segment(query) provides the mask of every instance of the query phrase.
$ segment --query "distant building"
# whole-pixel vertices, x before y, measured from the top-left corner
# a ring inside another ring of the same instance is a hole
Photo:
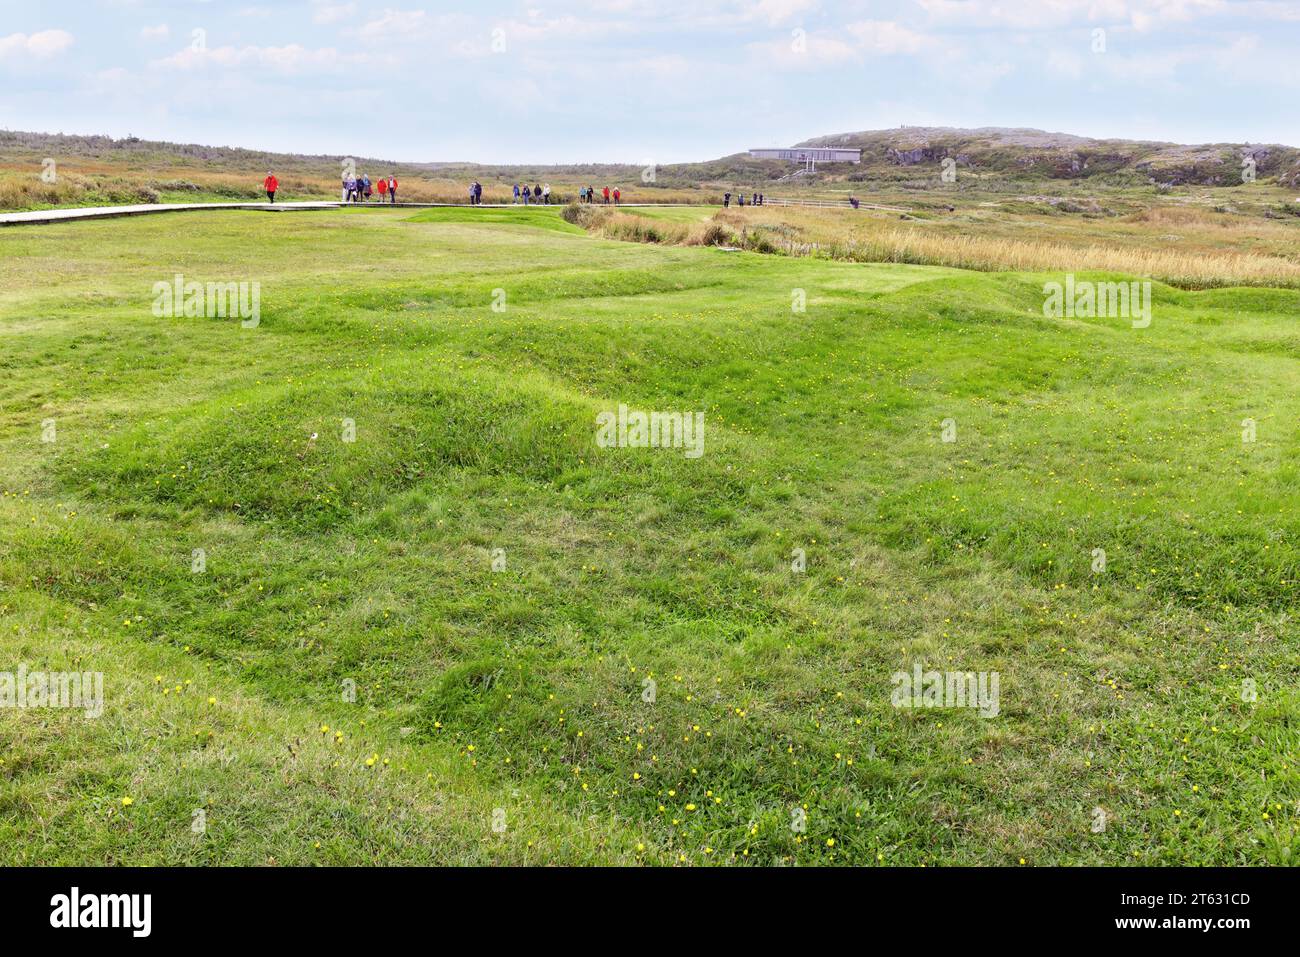
[[[751,149],[749,153],[751,157],[757,159],[772,159],[805,164],[808,169],[814,169],[817,162],[830,163],[852,163],[856,164],[861,162],[861,149],[818,147],[796,147],[794,148],[767,148]]]

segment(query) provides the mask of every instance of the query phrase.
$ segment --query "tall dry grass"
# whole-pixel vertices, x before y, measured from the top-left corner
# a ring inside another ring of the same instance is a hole
[[[956,267],[984,271],[1100,271],[1140,275],[1186,289],[1237,285],[1300,287],[1300,246],[1287,242],[1298,233],[1295,227],[1260,218],[1236,217],[1225,228],[1222,216],[1208,211],[1176,208],[1136,215],[1122,225],[1114,221],[1087,221],[1076,239],[1007,236],[1008,231],[1019,229],[1017,218],[909,225],[845,210],[727,210],[715,214],[715,219],[742,233],[756,228],[781,252],[790,255],[811,255],[856,262],[889,262]],[[1253,249],[1266,240],[1272,249]],[[1180,236],[1167,234],[1176,225]]]
[[[1184,251],[1157,244],[1113,246],[1100,242],[1082,245],[971,234],[938,233],[915,227],[873,226],[869,232],[858,228],[864,224],[845,220],[795,224],[772,220],[768,212],[719,211],[705,224],[665,222],[606,208],[571,205],[565,212],[566,218],[605,238],[627,241],[684,245],[728,245],[759,252],[820,257],[853,262],[883,262],[943,266],[984,271],[1099,271],[1143,276],[1174,286],[1196,289],[1236,285],[1300,287],[1300,262],[1270,255],[1232,250],[1218,252]]]
[[[18,176],[11,174],[0,176],[0,209],[10,210],[95,204],[117,196],[122,203],[139,203],[157,201],[142,188],[133,187],[123,183],[103,183],[78,177],[60,176],[55,183],[45,183],[36,176]]]
[[[889,228],[866,237],[820,245],[817,254],[843,260],[863,262],[890,262],[946,266],[984,271],[1045,271],[1068,270],[1115,272],[1142,276],[1183,288],[1206,288],[1233,285],[1300,287],[1300,263],[1277,257],[1241,252],[1184,252],[1171,248],[1112,247],[1101,244],[1083,246],[968,235],[935,234],[908,228]]]
[[[702,223],[687,223],[657,220],[638,215],[621,212],[617,208],[569,203],[562,212],[563,218],[605,238],[621,241],[692,246],[743,246],[746,242],[746,234],[733,231],[729,225],[713,220]]]

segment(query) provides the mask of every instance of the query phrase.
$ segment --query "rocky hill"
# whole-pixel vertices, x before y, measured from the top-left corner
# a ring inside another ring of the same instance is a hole
[[[917,173],[916,167],[939,166],[950,156],[958,169],[1022,179],[1099,180],[1121,184],[1228,186],[1243,183],[1243,171],[1253,162],[1256,179],[1271,179],[1288,186],[1300,186],[1300,149],[1274,144],[1224,143],[1194,145],[1115,139],[1099,139],[1033,129],[901,127],[893,130],[855,132],[814,138],[797,145],[857,147],[863,150],[863,166],[851,179],[863,174],[899,178]]]

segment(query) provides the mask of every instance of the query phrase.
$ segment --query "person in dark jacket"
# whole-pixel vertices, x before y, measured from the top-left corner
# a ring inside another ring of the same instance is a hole
[[[724,195],[724,208],[729,208],[732,193],[726,192]]]

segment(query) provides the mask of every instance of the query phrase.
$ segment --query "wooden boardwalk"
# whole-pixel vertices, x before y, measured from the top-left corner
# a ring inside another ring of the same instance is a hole
[[[276,212],[349,208],[476,208],[464,203],[345,203],[334,201],[310,201],[275,203],[186,203],[68,208],[9,213],[0,214],[0,226],[37,225],[83,220],[177,212],[212,210],[248,210]],[[609,204],[610,208],[633,208],[687,206],[691,204],[622,203],[617,206]],[[494,204],[477,204],[482,208],[525,208],[523,204],[502,203]],[[527,208],[562,208],[565,203],[532,204]]]
[[[46,224],[87,219],[109,218],[171,212],[222,209],[247,209],[275,212],[337,208],[342,204],[327,202],[300,202],[296,203],[233,203],[149,204],[118,206],[67,208],[0,214],[0,226],[32,224]]]

